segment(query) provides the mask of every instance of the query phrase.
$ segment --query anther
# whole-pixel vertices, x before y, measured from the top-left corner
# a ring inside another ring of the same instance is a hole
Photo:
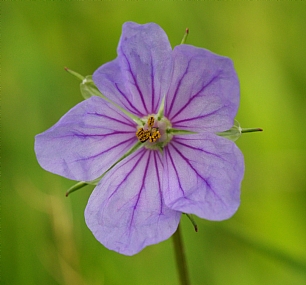
[[[153,116],[150,116],[148,119],[147,123],[148,129],[146,130],[142,129],[144,128],[139,128],[136,133],[136,137],[140,140],[139,141],[143,143],[147,141],[148,140],[151,142],[156,142],[161,136],[161,135],[157,127],[153,127],[154,125],[155,120]]]
[[[157,142],[155,141],[161,137],[161,135],[158,129],[156,128],[152,128],[151,133],[149,138],[150,142]]]
[[[149,130],[145,130],[142,128],[141,128],[136,132],[136,136],[140,141],[141,142],[143,143],[148,140],[150,136],[150,132]]]
[[[149,128],[153,127],[155,119],[154,121],[154,117],[150,116],[152,117],[149,117],[147,123]]]

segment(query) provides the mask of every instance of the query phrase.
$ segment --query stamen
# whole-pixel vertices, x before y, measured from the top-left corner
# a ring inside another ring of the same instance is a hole
[[[157,142],[155,141],[161,137],[161,135],[159,131],[158,128],[152,128],[150,137],[149,138],[150,142]]]
[[[144,143],[144,142],[148,140],[150,136],[150,132],[149,130],[145,130],[142,128],[140,128],[136,133],[136,135],[140,142]]]
[[[154,117],[150,116],[152,117],[149,117],[147,123],[149,128],[153,127],[155,119],[154,121]]]
[[[136,133],[136,137],[140,140],[139,141],[143,143],[147,141],[148,140],[151,142],[156,142],[161,136],[161,135],[158,128],[156,127],[153,128],[155,120],[153,116],[150,116],[147,121],[148,129],[146,130],[142,129],[144,128],[139,128]]]

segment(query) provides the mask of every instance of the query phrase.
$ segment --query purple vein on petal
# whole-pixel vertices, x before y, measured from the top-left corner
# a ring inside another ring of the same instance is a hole
[[[114,121],[121,123],[128,126],[134,127],[134,124],[129,121],[122,121],[116,118],[108,116],[104,114],[100,114],[96,112],[92,113],[91,112],[87,112],[86,114],[91,115],[93,115],[106,118],[111,120]],[[117,112],[117,114],[121,116],[121,114]],[[127,118],[122,117],[125,119]]]
[[[124,141],[122,141],[119,143],[97,154],[90,156],[82,158],[75,160],[76,161],[81,161],[88,160],[98,157],[111,150],[118,147],[123,144],[125,144],[130,141],[135,141],[135,138],[133,137]]]
[[[161,181],[158,170],[157,157],[156,159],[157,152],[152,153],[154,154],[154,162],[158,184],[159,189],[158,189],[160,196],[160,215],[162,215],[163,214],[162,209],[163,202],[162,199],[162,194],[163,196],[161,189]],[[162,162],[159,156],[158,157],[161,164],[162,164]]]
[[[188,165],[194,172],[196,175],[197,176],[204,181],[207,186],[213,193],[221,202],[221,203],[225,205],[225,204],[221,198],[213,189],[210,184],[205,177],[204,177],[198,173],[198,171],[194,168],[190,162],[190,160],[183,155],[182,152],[177,149],[174,145],[174,143],[172,143],[172,146],[174,149]],[[177,144],[177,141],[176,142]]]
[[[130,222],[130,226],[131,228],[133,223],[134,217],[134,215],[137,208],[138,203],[140,199],[142,192],[144,188],[145,181],[147,174],[151,152],[149,152],[148,156],[149,156],[146,162],[146,166],[144,172],[142,183],[139,191],[137,196],[138,196],[135,203],[133,207],[134,210],[133,210]],[[139,160],[136,162],[139,162],[140,158]]]
[[[185,193],[181,184],[180,178],[176,167],[171,154],[170,147],[168,150],[168,154],[171,161],[171,163],[175,171],[177,178],[180,189],[183,195],[183,197],[185,197]],[[173,146],[172,143],[171,145]]]
[[[174,103],[178,93],[178,89],[179,90],[183,80],[185,76],[188,72],[189,67],[190,63],[190,61],[189,61],[187,66],[179,81],[178,82],[178,83],[175,90],[174,95],[172,98],[170,106],[168,112],[167,110],[167,114],[170,114],[172,110]]]
[[[143,95],[139,87],[138,83],[136,79],[136,77],[131,68],[130,63],[127,58],[127,57],[123,51],[122,50],[122,54],[125,58],[128,65],[128,69],[133,79],[135,84],[133,85],[135,85],[140,97],[143,105],[146,112],[147,113],[149,113],[146,105],[145,102]]]
[[[209,155],[215,156],[216,157],[223,161],[225,161],[225,159],[224,159],[220,156],[214,153],[209,152],[204,150],[205,149],[194,147],[192,146],[181,142],[182,140],[186,140],[188,141],[192,140],[192,138],[188,139],[182,138],[179,139],[181,140],[176,140],[175,143],[176,143],[191,149],[194,150],[202,151],[203,152]]]
[[[123,97],[129,105],[130,106],[127,106],[123,103],[121,99],[119,99],[120,101],[128,110],[129,111],[138,115],[138,116],[142,116],[143,114],[136,108],[135,107],[124,93],[122,92],[117,83],[115,83],[115,86],[118,91]]]
[[[171,115],[171,120],[173,120],[176,116],[180,114],[182,110],[184,110],[191,102],[192,101],[208,86],[216,79],[217,79],[219,75],[221,72],[220,70],[217,74],[212,77],[210,81],[203,86],[196,94],[192,95],[190,99],[184,104],[185,105],[181,107],[177,112],[177,113],[172,116]],[[184,75],[186,74],[185,72]]]
[[[126,175],[124,179],[120,182],[116,188],[108,198],[109,199],[116,193],[121,186],[123,182],[127,180],[128,178],[132,173],[138,165],[140,161],[142,158],[141,154],[145,151],[143,150],[144,149],[140,150],[138,154],[131,158],[127,158],[122,164],[120,167],[125,167],[125,166],[130,160],[136,158],[134,157],[140,156],[136,163],[134,164],[132,168]]]
[[[207,178],[202,177],[192,165],[191,166],[190,160],[183,155],[182,152],[181,152],[174,146],[174,142],[172,145],[173,148],[181,157],[188,165],[195,173],[198,176],[205,182],[207,186],[210,186],[206,179]]]
[[[97,137],[101,137],[101,138],[110,136],[120,134],[131,134],[131,132],[129,131],[116,131],[111,133],[103,134],[89,134],[83,133],[78,130],[72,130],[72,133],[70,134],[59,136],[53,139],[63,138],[72,137],[84,138],[84,139],[88,137],[92,138]],[[114,129],[110,129],[108,130],[112,130]],[[104,129],[106,129],[105,127]]]
[[[151,75],[150,73],[151,79],[151,106],[152,110],[150,110],[150,114],[151,112],[155,112],[156,109],[154,105],[155,104],[154,99],[155,101],[155,96],[154,81],[155,77],[154,79],[154,68],[152,60],[152,55],[150,56],[151,70]]]
[[[179,121],[175,121],[175,124],[182,123],[182,122],[186,122],[199,119],[204,118],[208,116],[213,115],[215,114],[223,108],[223,106],[207,114],[199,116],[189,118],[180,120]],[[173,118],[172,119],[173,121]]]

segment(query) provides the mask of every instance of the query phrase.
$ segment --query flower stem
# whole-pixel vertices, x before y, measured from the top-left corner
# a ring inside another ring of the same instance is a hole
[[[188,271],[187,266],[184,249],[181,235],[180,224],[177,229],[177,230],[172,237],[173,238],[175,253],[177,268],[179,275],[180,284],[183,285],[190,285]]]

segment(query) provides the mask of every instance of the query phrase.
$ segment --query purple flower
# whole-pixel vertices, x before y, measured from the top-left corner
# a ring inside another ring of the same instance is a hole
[[[243,155],[233,142],[216,134],[232,128],[239,103],[239,83],[231,60],[204,49],[184,44],[177,46],[172,50],[166,34],[159,26],[153,23],[142,25],[129,22],[124,24],[117,51],[119,56],[114,60],[101,66],[93,75],[93,80],[103,96],[93,96],[77,105],[61,118],[58,123],[43,133],[36,136],[35,149],[40,165],[47,170],[71,179],[81,181],[92,181],[102,177],[90,197],[85,212],[86,223],[98,241],[108,248],[127,255],[133,255],[147,246],[168,239],[176,230],[182,213],[190,213],[209,220],[222,220],[231,217],[238,208],[240,201],[240,186],[244,171]]]

